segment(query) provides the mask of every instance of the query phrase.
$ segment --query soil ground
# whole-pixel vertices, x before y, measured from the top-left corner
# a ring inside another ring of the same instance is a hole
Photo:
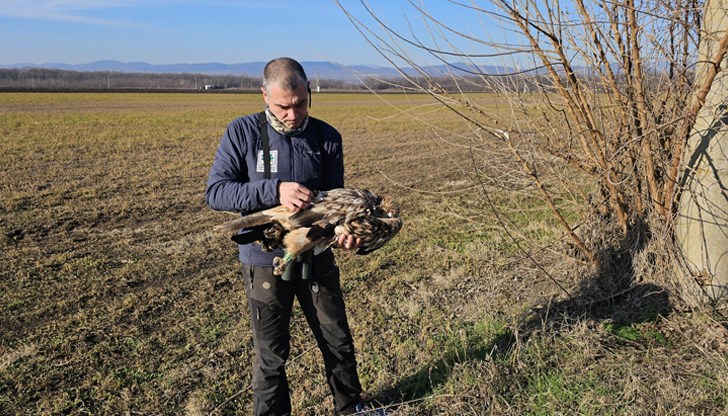
[[[385,97],[401,109],[370,95],[316,94],[312,114],[339,128],[345,140],[347,185],[392,195],[402,206],[405,225],[399,237],[369,257],[337,252],[363,382],[368,396],[397,415],[679,415],[719,415],[728,413],[728,323],[723,317],[679,310],[664,288],[637,281],[621,293],[594,299],[584,287],[613,284],[569,255],[542,206],[491,186],[485,195],[479,178],[497,173],[498,148],[474,155],[469,132],[453,115],[424,96],[394,95]],[[0,95],[0,381],[0,414],[219,415],[250,414],[251,335],[234,243],[211,229],[229,217],[205,207],[204,195],[206,179],[220,136],[231,119],[263,108],[258,95],[182,94],[58,94],[9,93]],[[332,407],[319,353],[301,315],[296,311],[292,325],[292,351],[288,372],[295,415],[331,415]],[[500,226],[491,206],[514,208],[510,224],[519,227],[521,237],[539,244],[519,246]]]

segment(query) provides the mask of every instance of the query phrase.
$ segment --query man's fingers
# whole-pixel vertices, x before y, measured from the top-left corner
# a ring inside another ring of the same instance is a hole
[[[337,247],[342,247],[348,250],[355,249],[359,247],[361,243],[361,239],[352,235],[345,235],[343,234],[338,236],[337,243]]]
[[[296,212],[307,207],[312,199],[313,192],[304,186],[294,182],[281,182],[279,189],[279,197],[280,203],[291,211]]]
[[[343,235],[339,235],[337,243],[338,247],[342,247],[346,249],[349,249],[348,242],[350,236],[342,234]]]
[[[313,196],[313,192],[307,188],[303,186],[301,186],[299,190],[300,199],[304,201],[305,202],[310,202]]]

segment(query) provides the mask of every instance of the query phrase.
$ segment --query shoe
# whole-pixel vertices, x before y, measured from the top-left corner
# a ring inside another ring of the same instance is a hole
[[[388,414],[384,407],[373,407],[371,403],[359,402],[355,407],[355,411],[354,415],[369,416],[387,416]]]

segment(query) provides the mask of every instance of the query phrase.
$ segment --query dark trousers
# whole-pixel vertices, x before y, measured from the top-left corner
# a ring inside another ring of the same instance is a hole
[[[357,403],[361,393],[361,386],[358,378],[352,336],[348,325],[339,278],[339,271],[334,262],[332,253],[328,251],[314,257],[312,277],[307,280],[300,280],[300,274],[291,281],[286,281],[272,274],[272,267],[243,264],[243,274],[249,305],[255,352],[252,380],[255,415],[290,415],[291,406],[285,370],[285,365],[290,353],[290,339],[289,326],[294,297],[298,300],[323,356],[327,381],[333,396],[336,412],[343,414],[349,413]],[[301,267],[296,262],[288,266]]]

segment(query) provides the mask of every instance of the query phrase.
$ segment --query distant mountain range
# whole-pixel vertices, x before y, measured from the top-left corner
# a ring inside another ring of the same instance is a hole
[[[104,60],[81,64],[50,63],[40,64],[23,63],[6,65],[0,65],[0,68],[10,69],[25,68],[44,68],[88,72],[96,72],[103,71],[137,73],[195,73],[213,75],[244,75],[252,77],[260,77],[266,62],[254,62],[230,64],[214,63],[182,64],[151,64],[144,62],[123,62],[111,60]],[[399,73],[395,68],[370,65],[358,65],[346,66],[324,61],[301,61],[311,81],[317,78],[348,81],[353,81],[361,77],[391,78],[400,77]],[[448,74],[450,70],[454,71],[459,75],[467,74],[467,68],[466,64],[457,64],[430,66],[423,68],[429,74],[435,76]],[[491,74],[513,72],[507,68],[494,66],[480,67],[482,73]],[[412,75],[416,74],[415,69],[405,67],[404,72]]]

